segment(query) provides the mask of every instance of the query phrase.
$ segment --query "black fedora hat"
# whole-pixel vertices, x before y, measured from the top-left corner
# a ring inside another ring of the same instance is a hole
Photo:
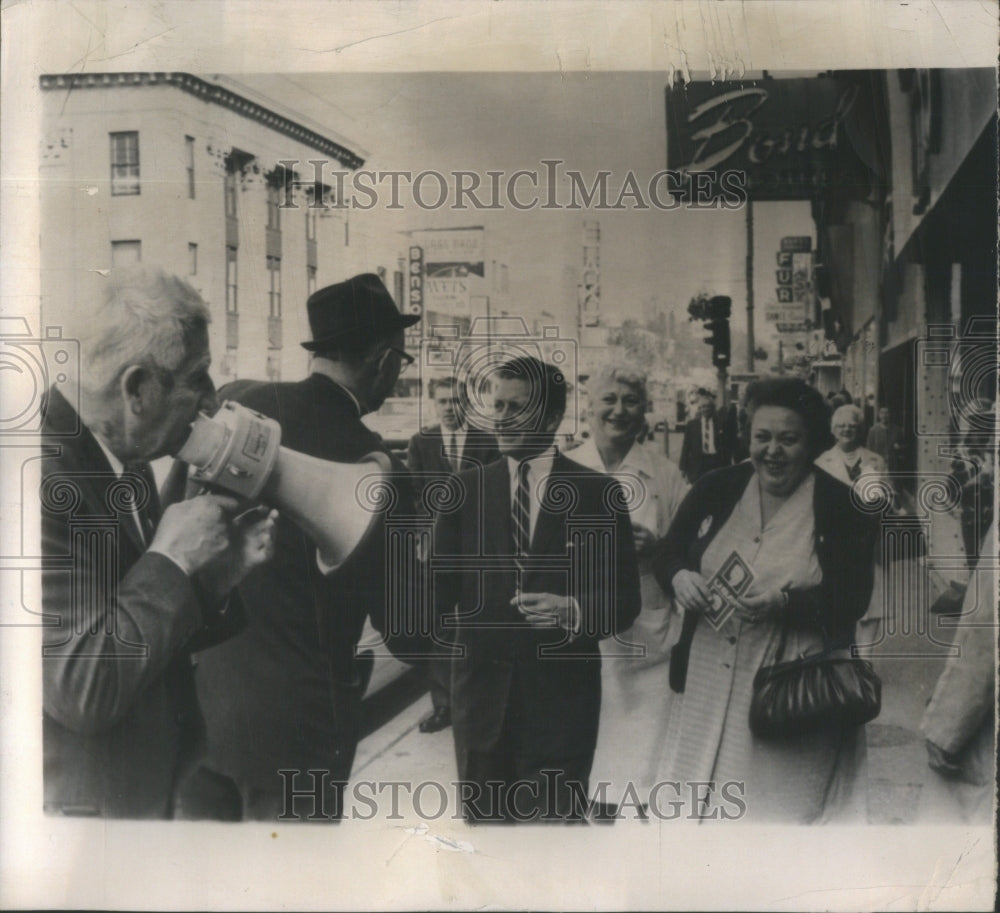
[[[363,347],[392,336],[401,329],[408,327],[420,320],[420,315],[403,315],[398,309],[381,279],[376,274],[369,273],[359,275],[340,283],[328,286],[313,293],[306,302],[313,340],[300,343],[308,351],[320,351],[332,347],[354,346]]]

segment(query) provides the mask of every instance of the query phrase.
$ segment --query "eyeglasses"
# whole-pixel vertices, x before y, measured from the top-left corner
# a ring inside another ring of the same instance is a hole
[[[399,356],[401,364],[400,365],[400,374],[404,373],[414,362],[415,358],[404,350],[394,346],[389,346],[386,351],[390,351]]]

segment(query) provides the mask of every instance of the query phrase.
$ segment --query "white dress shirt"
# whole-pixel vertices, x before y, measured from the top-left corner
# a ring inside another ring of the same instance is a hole
[[[554,444],[541,453],[524,461],[519,461],[508,457],[507,462],[510,475],[510,503],[512,507],[515,501],[518,484],[518,473],[520,462],[525,462],[528,466],[529,506],[529,540],[533,537],[538,518],[540,501],[544,495],[548,479],[551,474],[556,453],[556,448]],[[568,596],[571,606],[570,620],[566,628],[575,636],[579,634],[582,628],[582,613],[576,597]]]
[[[713,455],[717,452],[715,444],[714,423],[713,418],[709,416],[702,416],[701,420],[702,434],[702,451],[704,454]]]
[[[548,478],[551,473],[556,452],[556,448],[553,444],[548,449],[526,461],[528,465],[529,505],[529,538],[533,538],[535,528],[539,512],[539,503],[544,494]],[[515,501],[518,482],[519,461],[509,457],[507,461],[510,474],[510,482],[511,506]]]
[[[442,433],[444,444],[445,455],[452,464],[452,469],[457,469],[461,468],[461,460],[467,435],[467,429],[461,426],[452,432],[442,426]]]

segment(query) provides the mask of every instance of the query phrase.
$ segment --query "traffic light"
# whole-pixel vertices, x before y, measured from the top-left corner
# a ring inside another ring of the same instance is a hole
[[[704,341],[712,346],[712,363],[717,367],[728,367],[730,360],[730,333],[729,322],[727,318],[715,318],[704,324],[711,334]]]
[[[716,367],[725,368],[730,365],[730,335],[729,318],[731,311],[731,299],[726,296],[715,296],[708,301],[708,310],[710,317],[704,324],[711,334],[704,341],[712,346],[712,362]]]

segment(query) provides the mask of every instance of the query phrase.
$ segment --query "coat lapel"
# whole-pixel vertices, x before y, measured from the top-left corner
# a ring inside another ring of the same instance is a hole
[[[481,477],[484,488],[483,507],[483,514],[480,519],[484,533],[484,550],[486,555],[509,555],[513,550],[511,523],[510,475],[507,460],[503,458],[483,469]]]
[[[551,510],[546,507],[553,500],[543,496],[540,502],[537,519],[530,550],[533,555],[564,554],[566,549],[566,527],[567,510]],[[554,484],[575,486],[573,476],[568,470],[568,462],[561,454],[557,454],[550,474],[546,482],[546,489]],[[564,499],[556,498],[557,502]]]
[[[117,517],[120,528],[137,553],[141,555],[147,548],[135,519],[129,510],[117,510],[108,492],[117,478],[101,447],[89,429],[78,419],[72,406],[56,389],[51,389],[45,408],[46,416],[42,434],[64,435],[76,427],[75,441],[72,446],[75,453],[75,462],[80,467],[88,467],[76,483],[83,489],[89,489],[93,507],[105,516],[112,514]],[[158,518],[158,497],[155,485],[150,473],[139,476],[148,487],[150,498],[148,509],[155,523]],[[67,438],[51,437],[48,442],[64,448],[70,445]],[[130,485],[135,486],[137,482],[132,477]],[[130,481],[127,475],[124,481]]]

